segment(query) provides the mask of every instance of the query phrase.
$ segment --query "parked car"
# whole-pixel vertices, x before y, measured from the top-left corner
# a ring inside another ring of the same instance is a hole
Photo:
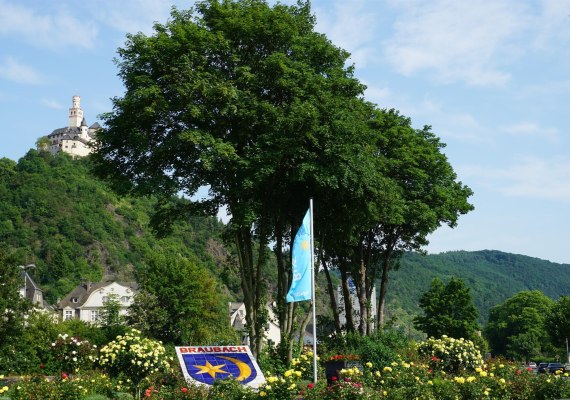
[[[547,372],[547,366],[550,364],[548,363],[539,363],[537,368],[537,372],[539,373],[543,373]]]
[[[546,368],[548,373],[556,373],[556,371],[560,371],[563,373],[565,372],[565,368],[563,364],[559,363],[549,363]]]

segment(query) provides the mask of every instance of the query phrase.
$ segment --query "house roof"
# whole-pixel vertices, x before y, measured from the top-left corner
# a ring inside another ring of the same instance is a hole
[[[122,286],[130,288],[134,291],[138,290],[138,284],[135,282],[126,282],[108,281],[103,282],[94,283],[90,282],[86,282],[80,285],[75,288],[62,300],[56,304],[56,309],[62,309],[66,307],[76,308],[81,307],[85,303],[92,293],[99,289],[110,285],[116,283]],[[77,302],[72,301],[73,298],[77,298]]]

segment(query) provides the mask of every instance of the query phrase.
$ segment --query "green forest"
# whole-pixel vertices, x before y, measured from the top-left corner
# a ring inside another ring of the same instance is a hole
[[[158,238],[151,232],[148,222],[156,201],[150,198],[119,198],[100,181],[91,176],[87,159],[72,160],[67,154],[52,155],[31,150],[17,162],[5,158],[0,160],[0,245],[15,263],[22,265],[34,263],[37,267],[29,272],[43,290],[49,302],[54,303],[82,281],[98,282],[104,279],[133,280],[144,268],[146,259],[157,254],[168,253],[180,255],[216,277],[222,292],[230,299],[239,298],[239,281],[232,269],[231,257],[222,240],[223,224],[214,218],[192,218],[177,222],[172,228],[172,234],[166,238]]]
[[[479,324],[487,323],[490,308],[503,302],[520,291],[538,290],[553,299],[570,294],[570,265],[554,263],[536,258],[493,250],[483,250],[481,251],[456,251],[424,256],[417,253],[406,253],[400,261],[400,268],[393,272],[391,286],[387,295],[388,311],[397,320],[404,323],[419,312],[418,301],[422,293],[428,290],[431,281],[436,277],[448,282],[451,277],[461,278],[471,290],[473,300],[479,312]]]

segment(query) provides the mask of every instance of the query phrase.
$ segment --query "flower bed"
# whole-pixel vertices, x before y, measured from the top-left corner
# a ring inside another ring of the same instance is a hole
[[[248,389],[235,380],[220,380],[211,388],[191,385],[184,381],[178,368],[172,368],[165,348],[158,342],[143,338],[138,331],[132,331],[101,348],[93,368],[76,368],[71,374],[63,371],[54,377],[28,376],[9,381],[0,375],[0,400],[131,400],[135,399],[168,400],[187,399],[270,400],[406,400],[410,399],[435,400],[473,400],[477,399],[518,400],[537,400],[558,399],[570,396],[570,381],[567,374],[538,374],[501,360],[483,362],[477,349],[469,341],[448,338],[430,339],[417,345],[417,353],[398,356],[391,362],[375,364],[350,355],[337,355],[329,357],[318,365],[319,382],[312,384],[312,353],[308,352],[293,360],[289,369],[278,374],[266,376],[266,382],[257,390]],[[336,369],[337,374],[327,382],[324,368],[328,363],[344,363]],[[61,339],[71,344],[71,355],[78,345],[70,338]],[[70,354],[67,350],[60,354]]]

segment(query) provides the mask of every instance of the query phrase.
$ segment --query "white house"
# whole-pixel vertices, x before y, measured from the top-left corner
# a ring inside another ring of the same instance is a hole
[[[241,344],[249,344],[249,342],[246,327],[246,313],[245,304],[242,302],[229,302],[230,320],[230,325],[241,334]],[[265,341],[273,345],[278,345],[281,339],[279,322],[277,316],[274,312],[272,307],[269,303],[267,306],[269,320],[265,328]],[[312,325],[309,325],[305,331],[303,343],[305,345],[311,345],[313,342]]]
[[[360,324],[360,305],[356,291],[356,287],[351,277],[348,277],[348,284],[350,296],[350,300],[352,307],[352,312],[354,324],[357,326]],[[337,303],[339,312],[339,319],[341,326],[345,326],[347,321],[345,307],[344,298],[341,285],[338,285],[337,289],[336,298]],[[373,299],[371,306],[371,315],[374,319],[376,315],[376,289],[377,288],[373,287],[372,292],[371,299]],[[372,328],[374,328],[374,322],[372,322]]]
[[[230,325],[241,334],[241,340],[242,344],[249,344],[249,341],[246,328],[246,313],[245,304],[242,302],[229,302],[230,321]],[[278,324],[277,317],[270,306],[268,304],[268,309],[269,321],[265,328],[265,338],[267,342],[276,345],[280,343],[281,338],[280,333],[280,329]]]
[[[43,291],[35,282],[28,273],[26,269],[22,269],[20,273],[24,285],[20,289],[20,295],[29,300],[33,304],[34,308],[42,310],[51,311],[52,307],[45,301],[43,295]]]
[[[69,109],[68,123],[67,127],[55,129],[52,133],[47,136],[49,140],[49,145],[48,150],[53,154],[60,152],[64,152],[68,153],[74,157],[82,157],[88,155],[92,150],[91,145],[94,141],[96,133],[101,127],[97,122],[88,127],[85,119],[83,115],[83,111],[80,106],[80,96],[73,96],[72,103],[72,108]]]
[[[102,309],[108,300],[115,298],[121,304],[120,315],[126,315],[128,307],[132,304],[134,296],[138,289],[138,285],[134,282],[124,283],[120,283],[111,281],[96,283],[86,282],[78,286],[73,290],[62,300],[57,303],[56,309],[63,320],[76,319],[92,323],[97,323]]]

